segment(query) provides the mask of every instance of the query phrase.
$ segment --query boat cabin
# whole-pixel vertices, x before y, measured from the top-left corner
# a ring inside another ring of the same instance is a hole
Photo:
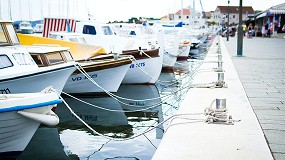
[[[29,53],[23,50],[20,50],[16,48],[4,47],[0,47],[0,72],[1,78],[5,77],[6,76],[11,76],[11,74],[14,74],[21,73],[24,71],[26,72],[37,69],[38,67],[34,61],[31,57]]]
[[[66,47],[61,47],[53,46],[55,47],[49,46],[22,46],[22,48],[28,51],[32,57],[33,59],[39,67],[50,66],[58,64],[66,63],[72,61],[74,61],[71,54],[68,49],[70,48]]]

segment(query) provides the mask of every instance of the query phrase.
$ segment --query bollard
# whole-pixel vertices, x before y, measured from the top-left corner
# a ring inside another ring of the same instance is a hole
[[[223,62],[222,61],[218,61],[218,69],[217,67],[218,72],[222,72],[223,70],[223,64],[222,66]]]
[[[222,72],[220,73],[218,73],[218,82],[224,82],[224,73]]]
[[[221,62],[222,60],[222,55],[220,54],[218,54],[218,62]]]
[[[226,98],[216,98],[216,109],[226,109]]]
[[[220,45],[217,50],[217,54],[221,54],[221,50]]]

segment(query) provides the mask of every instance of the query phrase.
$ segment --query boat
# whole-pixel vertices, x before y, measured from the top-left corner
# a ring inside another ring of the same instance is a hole
[[[111,50],[105,50],[105,46],[109,48],[107,45],[113,42],[118,41],[115,45],[119,44],[121,37],[113,33],[115,33],[112,29],[112,27],[104,24],[88,23],[89,30],[92,27],[97,30],[95,35],[80,33],[76,32],[52,31],[48,32],[48,38],[38,37],[27,35],[19,35],[21,43],[27,45],[31,45],[34,43],[46,43],[53,44],[62,43],[60,44],[68,47],[79,46],[78,48],[84,48],[84,50],[81,55],[79,50],[75,56],[74,51],[70,51],[75,60],[90,59],[90,57],[98,57],[98,55],[105,54],[113,55]],[[124,49],[114,53],[119,53],[119,55],[130,56],[134,56],[135,60],[131,63],[122,83],[127,84],[154,84],[157,80],[160,74],[162,67],[163,53],[162,47],[154,47],[154,44],[158,43],[157,41],[152,43],[147,43],[145,39],[139,42],[146,47],[139,47],[131,49]],[[95,41],[95,40],[100,39],[106,43],[103,47],[104,49],[98,49],[97,53],[86,54],[83,52],[87,52],[85,48],[95,47],[101,46],[104,43]],[[103,35],[101,28],[110,30],[110,35]],[[128,37],[121,41],[131,41]],[[76,29],[80,26],[77,24]],[[132,38],[133,42],[136,40]],[[48,26],[44,28],[49,28]],[[115,39],[111,38],[116,37]],[[138,41],[135,42],[139,43]],[[93,26],[90,25],[93,24]]]
[[[61,92],[68,78],[74,72],[75,68],[74,63],[68,62],[70,63],[58,64],[53,66],[45,67],[39,67],[32,58],[30,54],[26,51],[14,48],[4,47],[0,47],[0,76],[1,74],[0,81],[0,94],[22,93],[27,92],[36,92],[41,91],[43,87],[52,86],[57,90]]]
[[[39,23],[37,23],[34,28],[34,33],[42,33],[43,31],[43,24]]]
[[[191,47],[191,43],[190,45],[191,42],[188,40],[182,40],[179,44],[179,51],[178,49],[179,54],[177,58],[177,61],[184,61],[188,59]]]
[[[133,56],[135,58],[134,59],[130,65],[128,70],[122,82],[124,84],[154,84],[157,80],[161,72],[162,66],[162,60],[163,56],[161,55],[162,49],[163,48],[155,48],[149,49],[140,47],[140,48],[135,49],[131,50],[123,50],[119,55],[129,56]],[[83,34],[68,32],[50,32],[50,37],[55,38],[62,38],[62,40],[78,42],[79,43],[87,43]],[[106,53],[105,56],[108,54],[113,55],[109,53]],[[95,55],[94,57],[99,57]]]
[[[106,49],[107,53],[109,52],[113,52],[125,55],[130,54],[136,52],[136,55],[142,55],[142,50],[144,55],[142,56],[135,56],[136,61],[131,64],[130,68],[125,77],[123,81],[124,84],[154,84],[157,80],[161,72],[163,63],[163,56],[164,58],[163,49],[165,47],[159,47],[158,40],[157,36],[148,38],[148,36],[144,36],[136,37],[138,36],[126,37],[122,37],[117,34],[112,25],[108,24],[97,23],[91,22],[76,22],[76,33],[80,33],[83,34],[87,44],[99,45]],[[158,52],[156,56],[152,56],[154,52]],[[92,33],[86,30],[92,30]],[[97,34],[93,34],[94,31]]]
[[[29,143],[40,124],[43,124],[53,126],[59,124],[59,118],[51,109],[57,105],[57,104],[62,102],[58,94],[51,87],[47,87],[40,92],[27,93],[9,94],[0,94],[0,159],[16,159],[23,151]]]
[[[75,94],[105,94],[105,92],[117,92],[118,89],[123,79],[127,72],[132,61],[132,56],[118,56],[114,59],[114,55],[101,55],[97,56],[88,58],[90,59],[76,61],[79,65],[75,71],[69,76],[63,89],[63,91],[68,93]],[[39,45],[37,46],[22,46],[22,49],[30,53],[30,54],[36,62],[38,66],[43,67],[47,67],[56,65],[59,63],[68,63],[73,60],[72,56],[67,47],[51,46],[43,46]],[[55,61],[56,59],[56,63],[51,63]]]
[[[19,25],[19,32],[23,34],[33,34],[34,32],[34,30],[30,22],[26,21],[22,21]]]
[[[28,52],[20,48],[17,35],[15,32],[12,22],[8,22],[0,21],[0,25],[2,26],[2,32],[0,32],[0,35],[2,42],[0,46],[0,94],[26,93],[27,92],[37,92],[41,91],[43,87],[51,86],[58,91],[61,92],[69,76],[75,71],[76,67],[75,68],[76,63],[72,62],[65,63],[59,64],[55,61],[56,65],[45,67],[39,67]]]
[[[134,50],[122,51],[124,52],[120,55],[130,55],[134,56],[135,59],[130,66],[129,69],[122,82],[124,84],[155,84],[161,72],[162,68],[162,61],[163,57],[159,55],[159,52],[162,52],[161,49],[156,48],[158,49],[153,49],[149,50],[143,49]]]

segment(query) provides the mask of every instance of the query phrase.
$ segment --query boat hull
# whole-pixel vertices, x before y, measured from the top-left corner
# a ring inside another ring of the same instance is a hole
[[[10,112],[0,113],[0,159],[11,158],[17,158],[22,152],[26,147],[30,141],[40,124],[41,123],[24,117],[17,113],[17,111],[12,111],[14,112]],[[37,113],[45,114],[49,111],[50,111],[53,106],[53,105],[45,107],[41,107],[42,109],[37,111],[39,112]]]
[[[163,58],[163,67],[165,68],[174,67],[175,64],[177,60],[177,56],[174,56],[170,54],[167,52],[165,52]]]
[[[51,115],[49,114],[52,112],[51,109],[61,102],[57,93],[55,92],[51,92],[48,88],[38,93],[12,94],[4,95],[0,95],[0,104],[1,102],[0,111],[0,159],[16,159],[22,152],[28,144],[41,123],[48,124],[51,116],[57,121],[54,125],[58,124],[59,119],[55,114]],[[31,116],[26,116],[25,114],[29,114]]]
[[[56,67],[48,69],[44,69],[44,68],[38,71],[29,73],[29,74],[20,75],[4,79],[0,79],[0,94],[20,93],[37,92],[41,91],[44,88],[51,86],[58,91],[61,92],[69,76],[74,72],[75,68],[73,65],[65,65],[65,67]]]
[[[178,52],[180,53],[178,57],[177,56],[177,61],[180,61],[187,60],[188,57],[190,52],[190,48],[191,48],[189,44],[182,44],[184,45],[180,45],[179,48]]]
[[[124,64],[124,65],[108,68],[100,70],[91,71],[87,71],[88,75],[98,84],[98,86],[89,80],[86,76],[81,73],[76,73],[71,75],[68,79],[65,86],[64,85],[63,91],[68,93],[75,94],[84,94],[101,93],[105,93],[105,91],[112,92],[117,92],[118,89],[122,81],[128,70],[129,66],[129,64]]]
[[[162,57],[154,57],[150,58],[144,59],[139,59],[135,61],[133,61],[129,68],[129,69],[122,82],[124,84],[154,84],[157,80],[161,72],[162,66]]]

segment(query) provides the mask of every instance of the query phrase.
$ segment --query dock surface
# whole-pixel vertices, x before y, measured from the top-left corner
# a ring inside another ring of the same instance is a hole
[[[258,38],[248,39],[244,39],[244,57],[236,57],[236,52],[237,40],[235,36],[228,41],[222,37],[220,42],[222,55],[224,75],[224,80],[227,87],[221,88],[212,88],[194,87],[204,85],[217,81],[217,72],[212,68],[217,68],[217,47],[214,42],[200,68],[201,72],[196,74],[191,88],[188,92],[178,112],[178,115],[173,119],[152,159],[157,160],[178,159],[182,160],[197,159],[201,160],[206,159],[216,160],[225,159],[235,160],[246,159],[250,159],[267,160],[274,159],[278,160],[285,159],[284,155],[285,150],[284,129],[285,115],[284,110],[285,89],[284,80],[285,76],[284,53],[282,55],[282,44],[285,45],[284,39]],[[204,123],[207,116],[203,115],[205,108],[209,108],[216,98],[221,98],[226,99],[226,108],[234,121],[233,124],[220,123]],[[209,69],[213,71],[205,72]]]
[[[223,40],[228,51],[229,52],[235,67],[237,71],[246,93],[250,103],[258,119],[266,138],[272,153],[275,160],[285,160],[285,86],[285,39],[253,37],[252,39],[244,38],[243,45],[243,57],[236,57],[237,38],[229,38],[229,42],[224,38]]]

